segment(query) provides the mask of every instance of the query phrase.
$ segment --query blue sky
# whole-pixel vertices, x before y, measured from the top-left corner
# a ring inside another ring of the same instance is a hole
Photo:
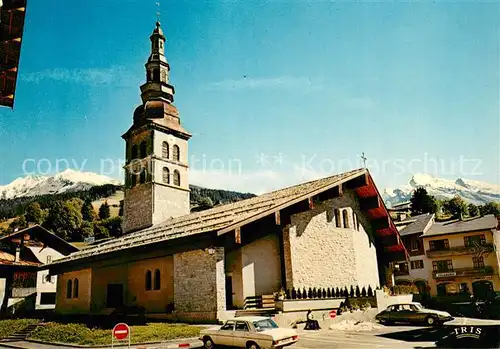
[[[414,172],[425,172],[451,179],[461,177],[499,184],[499,43],[500,3],[364,3],[316,1],[161,1],[161,21],[167,38],[167,57],[171,66],[171,82],[176,88],[175,104],[179,109],[183,126],[193,134],[190,144],[192,182],[206,186],[260,192],[360,166],[360,154],[366,152],[368,164],[380,189],[406,183]],[[71,167],[120,177],[117,164],[124,155],[124,142],[120,136],[131,125],[133,109],[140,103],[139,85],[144,81],[144,64],[149,54],[149,36],[154,26],[156,6],[154,0],[30,0],[28,9],[14,112],[8,109],[0,109],[0,186],[27,172],[48,172],[57,170],[56,159],[66,159]],[[66,165],[60,161],[59,171]]]

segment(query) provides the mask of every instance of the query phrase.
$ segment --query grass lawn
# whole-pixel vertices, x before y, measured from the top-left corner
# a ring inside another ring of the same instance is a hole
[[[23,329],[32,324],[35,324],[39,322],[39,320],[33,319],[16,319],[12,320],[1,320],[0,323],[0,339],[6,338],[7,337]]]
[[[49,323],[45,326],[38,327],[36,331],[31,334],[30,339],[34,339],[49,342],[54,342],[84,345],[111,345],[111,330],[93,329],[92,330],[81,324],[67,324]],[[202,327],[178,324],[151,323],[144,326],[131,326],[131,343],[137,343],[159,341],[181,338],[192,337],[197,337]]]

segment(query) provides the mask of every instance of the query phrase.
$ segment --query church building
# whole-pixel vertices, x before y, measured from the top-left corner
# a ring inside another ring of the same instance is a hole
[[[406,251],[368,170],[359,169],[275,191],[248,199],[190,214],[188,151],[188,142],[191,136],[181,125],[179,114],[173,103],[175,90],[169,82],[170,67],[165,56],[165,38],[160,23],[156,23],[151,39],[151,53],[146,65],[146,81],[141,87],[142,104],[134,111],[132,127],[123,135],[126,145],[126,171],[124,209],[124,236],[74,253],[49,265],[50,273],[58,276],[56,311],[61,314],[103,314],[110,308],[125,306],[143,307],[148,315],[169,319],[193,321],[216,321],[228,309],[243,309],[248,299],[271,294],[282,289],[342,287],[377,287],[387,283],[391,262],[406,258]],[[76,282],[80,287],[76,296],[65,290]]]

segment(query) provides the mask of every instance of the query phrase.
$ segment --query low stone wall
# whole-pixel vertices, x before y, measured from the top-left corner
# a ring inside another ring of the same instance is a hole
[[[379,312],[383,311],[384,310],[389,306],[394,304],[405,303],[409,303],[413,301],[413,296],[412,294],[408,295],[388,296],[383,290],[376,290],[377,307]]]
[[[337,299],[317,299],[295,300],[281,300],[276,301],[275,305],[277,310],[284,312],[292,312],[314,310],[327,310],[338,309],[341,303],[345,301],[345,298],[339,298]]]

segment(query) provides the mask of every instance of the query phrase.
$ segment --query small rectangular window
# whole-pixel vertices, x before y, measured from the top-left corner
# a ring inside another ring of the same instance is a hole
[[[46,293],[42,292],[41,295],[40,300],[40,304],[43,305],[52,305],[56,303],[56,293]]]
[[[53,256],[49,255],[47,257],[47,264],[51,263],[52,261],[52,257]]]

